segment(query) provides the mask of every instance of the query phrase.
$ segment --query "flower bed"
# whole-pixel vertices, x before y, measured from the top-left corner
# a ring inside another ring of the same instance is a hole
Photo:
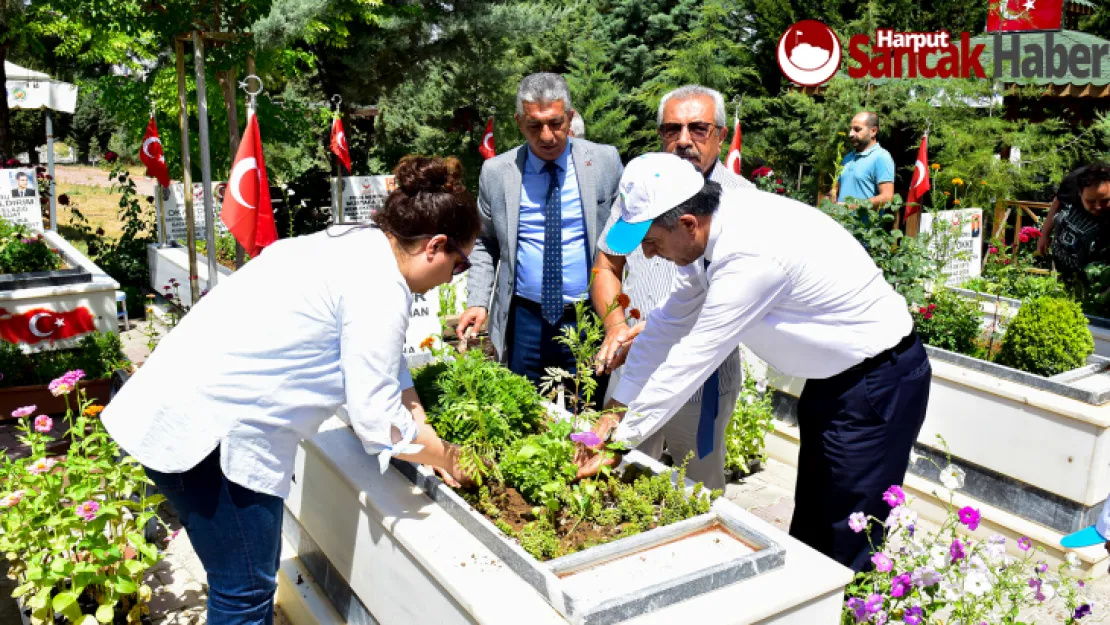
[[[92,402],[77,387],[83,373],[73,370],[49,384],[53,393],[71,403],[65,417],[70,445],[65,458],[49,457],[47,449],[52,440],[53,419],[45,415],[35,416],[36,406],[27,406],[13,412],[12,417],[20,420],[21,440],[32,450],[30,456],[4,463],[0,478],[0,550],[8,561],[8,573],[18,584],[11,595],[21,603],[32,623],[69,623],[85,625],[92,623],[138,623],[147,613],[152,590],[143,581],[148,569],[163,558],[158,548],[144,538],[144,529],[155,517],[162,496],[146,496],[149,481],[139,463],[128,457],[120,458],[120,451],[99,422]]]

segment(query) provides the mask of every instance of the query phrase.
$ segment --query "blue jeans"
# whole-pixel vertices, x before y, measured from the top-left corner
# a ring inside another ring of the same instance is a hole
[[[146,467],[146,473],[176,509],[193,547],[207,573],[209,589],[207,621],[209,625],[273,625],[273,606],[280,556],[283,503],[281,498],[247,489],[228,480],[221,471],[218,446],[206,459],[183,473],[165,474]]]

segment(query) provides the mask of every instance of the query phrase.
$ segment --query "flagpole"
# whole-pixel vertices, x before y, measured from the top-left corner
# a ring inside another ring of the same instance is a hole
[[[342,201],[339,163],[338,159],[338,155],[331,151],[331,158],[333,169],[333,173],[331,181],[332,219],[334,225],[343,224],[344,220]],[[334,131],[335,119],[339,117],[342,98],[338,93],[332,96],[331,101],[335,106],[334,114],[332,124],[333,133]]]
[[[206,96],[205,50],[203,39],[199,31],[193,31],[197,99],[198,103],[198,119],[199,141],[203,190],[203,203],[206,222],[205,235],[207,245],[208,277],[207,286],[209,291],[217,285],[219,274],[215,230],[215,213],[213,205],[213,194],[208,129],[208,112]]]
[[[739,124],[739,116],[742,106],[743,94],[733,98],[736,103],[734,115],[734,133],[735,133]],[[737,165],[742,171],[742,143],[738,152]]]
[[[186,226],[187,250],[189,265],[190,305],[195,304],[200,298],[196,252],[195,217],[192,189],[192,179],[190,157],[189,126],[188,122],[185,63],[184,54],[184,39],[188,35],[183,35],[175,40],[176,68],[178,87],[179,118],[181,137],[182,159]]]

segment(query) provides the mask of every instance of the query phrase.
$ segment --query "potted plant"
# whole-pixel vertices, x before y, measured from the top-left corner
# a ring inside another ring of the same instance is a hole
[[[15,411],[23,441],[31,450],[30,456],[15,460],[6,457],[0,469],[0,550],[9,563],[9,574],[18,584],[13,593],[30,624],[72,623],[78,625],[139,623],[147,616],[151,588],[142,582],[147,570],[163,558],[157,547],[144,537],[144,527],[155,517],[162,495],[147,496],[149,481],[140,465],[130,457],[120,457],[120,450],[96,418],[87,416],[95,406],[78,387],[82,374],[74,370],[51,382],[51,391],[68,403],[65,419],[71,444],[66,457],[57,458],[46,455],[53,421],[30,406]]]

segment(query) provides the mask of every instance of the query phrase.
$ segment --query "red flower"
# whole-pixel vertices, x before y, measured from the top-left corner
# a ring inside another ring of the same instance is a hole
[[[628,295],[622,293],[618,295],[617,300],[618,305],[622,308],[629,308],[631,301]]]
[[[929,320],[933,317],[933,313],[929,312],[925,312],[923,315],[923,319],[925,320]]]
[[[932,304],[929,304],[927,308],[929,312],[936,310],[936,305],[931,303]]]
[[[110,150],[104,153],[103,157],[106,162],[112,163],[118,159],[118,154]]]
[[[780,178],[775,180],[777,185],[782,185],[783,183],[782,179]]]
[[[990,246],[989,251],[988,249],[988,254],[997,254],[998,252],[998,248],[994,246]]]
[[[926,307],[922,307],[919,309],[919,313],[923,314],[929,311],[928,310]]]
[[[1002,264],[1007,265],[1009,265],[1011,262],[1012,261],[1008,258],[1002,259]]]
[[[65,206],[70,204],[70,199],[68,195],[63,193],[58,195],[57,200],[58,204]]]
[[[1029,236],[1025,234],[1021,234],[1019,237],[1019,241],[1022,243],[1026,243],[1030,240]]]
[[[635,308],[633,308],[629,310],[629,316],[633,319],[638,320],[641,318],[641,314],[639,310]]]
[[[19,160],[14,158],[9,158],[5,163],[5,167],[12,168],[19,167],[21,164]]]

